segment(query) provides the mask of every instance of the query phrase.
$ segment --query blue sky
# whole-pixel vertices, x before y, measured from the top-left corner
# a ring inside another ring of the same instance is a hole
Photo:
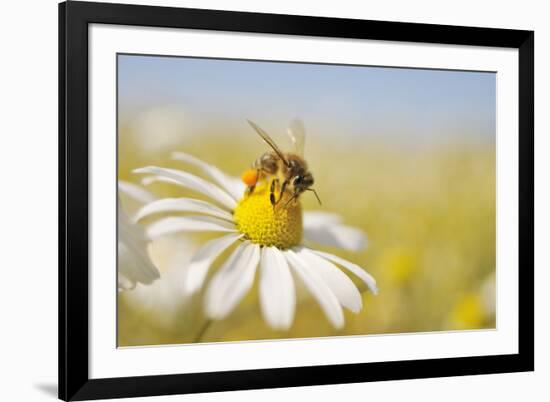
[[[287,122],[296,115],[305,121],[308,128],[326,132],[335,130],[352,135],[392,135],[401,137],[462,135],[467,136],[494,136],[496,111],[496,74],[487,72],[469,72],[375,67],[307,64],[149,56],[119,55],[119,109],[122,116],[147,107],[168,104],[178,104],[196,121],[214,120],[238,125],[247,118],[259,122]]]

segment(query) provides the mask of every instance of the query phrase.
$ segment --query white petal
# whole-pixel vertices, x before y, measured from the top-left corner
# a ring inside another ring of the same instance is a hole
[[[260,249],[257,244],[245,243],[237,248],[228,260],[213,277],[206,294],[206,313],[213,319],[221,319],[227,316],[237,305],[253,284],[255,273],[260,257]]]
[[[119,288],[134,288],[136,283],[150,284],[160,277],[158,269],[154,266],[149,257],[137,251],[136,246],[132,246],[128,243],[120,241],[118,243],[118,278]]]
[[[296,300],[294,282],[286,260],[281,252],[275,247],[263,247],[261,257],[261,273],[259,285],[259,290],[260,304],[264,318],[272,328],[286,330],[291,326],[294,316]]]
[[[355,251],[360,251],[365,247],[366,241],[366,237],[361,230],[347,226],[340,225],[330,226],[311,227],[304,224],[303,237],[305,241],[312,242],[322,245],[341,248],[346,250]]]
[[[158,182],[162,182],[176,185],[181,186],[181,183],[173,179],[167,178],[168,177],[154,176],[146,176],[148,177],[144,177],[141,181],[142,185],[147,186],[148,186],[153,183]]]
[[[205,201],[188,198],[164,198],[152,202],[142,207],[136,214],[134,218],[136,222],[152,214],[167,212],[187,212],[200,213],[220,218],[232,222],[233,218],[231,214],[212,204]]]
[[[228,222],[217,218],[205,216],[187,216],[183,217],[171,217],[163,218],[149,225],[146,230],[148,236],[152,239],[165,235],[180,232],[236,232],[234,224]]]
[[[144,204],[154,201],[155,197],[148,191],[141,187],[135,184],[129,182],[118,180],[118,190],[139,203]]]
[[[204,244],[194,255],[189,264],[187,271],[187,275],[184,284],[184,291],[188,294],[193,293],[201,288],[207,273],[211,265],[219,255],[242,236],[241,234],[230,234],[225,236],[211,240]]]
[[[363,269],[359,266],[341,258],[332,254],[327,253],[316,250],[311,250],[312,252],[333,262],[347,269],[360,278],[368,287],[374,294],[378,294],[378,290],[375,279]]]
[[[139,282],[147,284],[151,283],[160,276],[159,272],[152,262],[147,251],[147,245],[149,241],[141,227],[131,223],[125,213],[119,206],[118,213],[118,272],[121,278],[119,282],[123,288],[129,283],[134,283]],[[126,282],[122,277],[126,278]]]
[[[302,247],[294,250],[299,257],[301,258],[321,276],[326,284],[338,299],[341,305],[356,313],[360,311],[362,307],[362,301],[360,293],[351,279],[343,273],[340,269],[330,262],[313,253],[307,249]]]
[[[321,212],[308,212],[304,214],[304,227],[303,236],[306,241],[353,251],[358,251],[364,248],[366,244],[366,236],[363,231],[352,227],[340,224],[340,219],[337,215]]]
[[[343,312],[338,300],[331,290],[319,274],[291,250],[286,250],[284,254],[290,265],[320,305],[328,319],[335,328],[342,328],[344,324],[344,319]]]
[[[228,192],[235,200],[241,199],[246,188],[245,184],[240,180],[225,174],[221,170],[214,166],[206,163],[203,161],[191,155],[181,152],[175,152],[171,155],[173,159],[185,162],[199,168],[215,182]]]
[[[131,290],[135,288],[136,286],[136,282],[128,278],[119,272],[118,271],[117,282],[117,286],[119,291],[127,290]]]
[[[230,210],[234,209],[236,205],[236,201],[226,192],[217,186],[198,177],[189,173],[178,170],[162,168],[154,166],[150,166],[134,170],[134,173],[152,174],[167,179],[171,182],[175,183],[209,197],[215,201],[226,207]]]
[[[321,211],[307,211],[303,213],[304,225],[308,224],[316,226],[323,225],[328,225],[342,222],[341,221],[341,217],[337,214],[329,213]]]

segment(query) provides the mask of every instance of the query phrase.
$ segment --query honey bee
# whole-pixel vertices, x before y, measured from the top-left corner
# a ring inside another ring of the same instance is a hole
[[[287,132],[294,146],[294,152],[290,153],[286,153],[281,150],[267,133],[252,121],[246,120],[256,132],[272,149],[264,153],[252,164],[252,168],[244,172],[242,176],[242,180],[248,187],[250,194],[254,191],[257,182],[263,179],[271,179],[270,190],[270,202],[275,207],[282,199],[286,191],[290,196],[285,206],[297,199],[304,191],[312,191],[321,205],[321,202],[315,190],[311,187],[314,183],[314,179],[312,174],[308,169],[307,163],[303,157],[303,153],[305,140],[305,132],[303,124],[300,120],[295,119],[291,123]]]

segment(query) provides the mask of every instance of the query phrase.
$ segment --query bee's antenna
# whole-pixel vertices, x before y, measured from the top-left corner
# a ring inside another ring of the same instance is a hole
[[[308,191],[312,191],[316,197],[320,205],[322,205],[322,203],[315,189],[309,188],[305,189]],[[289,203],[298,198],[299,194],[294,194],[285,204],[284,206],[286,207]]]
[[[309,191],[312,191],[316,197],[318,202],[319,202],[319,205],[322,205],[322,203],[315,189],[311,188],[306,189]]]

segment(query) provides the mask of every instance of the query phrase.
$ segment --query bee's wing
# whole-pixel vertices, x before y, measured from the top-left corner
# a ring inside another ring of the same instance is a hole
[[[279,148],[273,140],[266,132],[253,122],[249,120],[246,121],[251,125],[251,126],[260,136],[273,150],[285,164],[286,165],[288,166],[289,164],[284,155],[284,154]]]
[[[297,155],[302,156],[304,155],[305,137],[306,136],[304,124],[303,124],[302,120],[296,118],[291,121],[287,129],[287,133],[294,147],[294,151]]]

